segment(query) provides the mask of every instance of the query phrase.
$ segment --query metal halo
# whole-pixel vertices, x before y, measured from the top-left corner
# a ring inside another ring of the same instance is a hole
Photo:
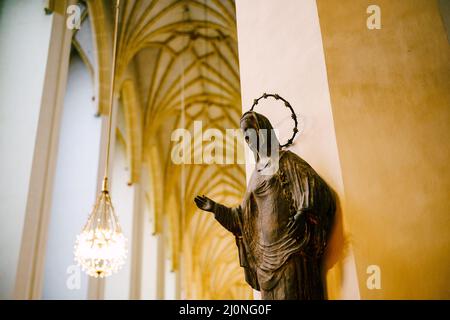
[[[293,129],[293,133],[290,139],[284,144],[280,146],[282,148],[287,147],[292,144],[298,132],[298,122],[297,117],[290,103],[278,94],[270,94],[264,93],[262,96],[254,100],[253,104],[250,110],[251,111],[253,111],[254,107],[259,103],[259,100],[264,99],[268,99],[266,98],[271,97],[277,100],[281,100],[283,101],[285,106],[291,111],[291,117],[294,121],[295,124]]]

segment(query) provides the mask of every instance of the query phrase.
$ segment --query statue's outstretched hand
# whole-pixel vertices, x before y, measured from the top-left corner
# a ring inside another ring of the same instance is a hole
[[[203,195],[204,196],[196,196],[194,200],[194,201],[198,208],[205,211],[214,212],[215,204],[216,204],[214,201]]]

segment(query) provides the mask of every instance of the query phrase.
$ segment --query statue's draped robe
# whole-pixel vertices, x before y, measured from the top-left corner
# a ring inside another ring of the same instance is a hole
[[[261,175],[256,169],[253,173],[242,204],[236,208],[230,208],[217,204],[215,211],[215,217],[224,227],[235,235],[238,247],[241,266],[244,267],[246,281],[255,289],[261,291],[263,299],[324,299],[321,277],[321,260],[326,244],[335,210],[335,200],[333,192],[316,172],[302,159],[290,151],[280,151],[279,171],[272,175]],[[302,211],[301,228],[299,233],[288,232],[287,223],[300,209]]]

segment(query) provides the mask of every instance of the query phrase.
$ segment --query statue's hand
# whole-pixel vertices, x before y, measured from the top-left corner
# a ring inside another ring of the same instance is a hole
[[[302,213],[302,211],[298,211],[293,217],[291,217],[287,225],[288,231],[288,233],[292,233],[295,237],[299,237],[302,236],[305,230],[305,217]]]
[[[194,200],[194,201],[198,208],[205,211],[214,212],[215,204],[216,204],[214,201],[203,195],[204,196],[196,196]]]

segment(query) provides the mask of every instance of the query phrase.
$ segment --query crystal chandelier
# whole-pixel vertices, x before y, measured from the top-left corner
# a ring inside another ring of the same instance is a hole
[[[119,17],[120,0],[117,0],[115,8],[115,20],[113,50],[113,57],[111,75],[111,84],[109,104],[109,112],[108,133],[106,153],[105,175],[103,181],[102,189],[96,200],[93,210],[90,215],[86,224],[79,235],[77,235],[74,251],[75,260],[89,276],[98,277],[106,277],[119,270],[125,263],[127,252],[127,241],[123,234],[112,204],[109,191],[108,181],[109,161],[111,138],[112,114],[114,90],[115,86],[115,74],[117,50],[117,40]]]

